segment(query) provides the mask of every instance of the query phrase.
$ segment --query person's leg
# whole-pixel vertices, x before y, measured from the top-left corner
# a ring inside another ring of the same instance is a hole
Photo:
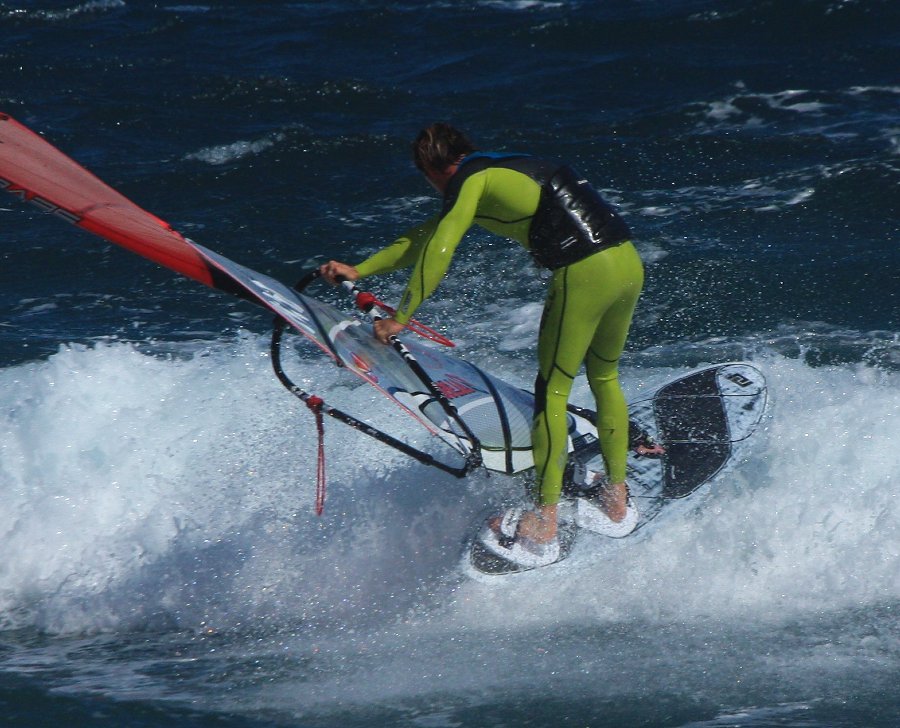
[[[618,379],[618,362],[624,348],[633,315],[643,282],[643,270],[639,256],[629,243],[607,251],[611,253],[606,281],[614,281],[617,295],[602,317],[596,330],[586,357],[587,378],[595,399],[598,415],[597,430],[609,484],[601,499],[604,510],[613,521],[620,521],[625,517],[627,493],[625,481],[628,446],[628,419],[627,404]]]
[[[609,275],[615,272],[615,266],[611,269],[605,259],[609,251],[602,252],[555,272],[542,319],[538,345],[539,370],[535,385],[535,412],[532,433],[535,470],[536,502],[543,507],[553,506],[558,502],[567,458],[568,440],[568,419],[567,406],[573,380],[586,356],[598,328],[606,313],[620,298],[619,287]]]
[[[568,267],[554,273],[541,321],[538,343],[538,372],[535,382],[535,407],[532,425],[532,443],[535,465],[535,500],[539,506],[554,506],[559,500],[568,447],[568,427],[567,404],[573,381],[590,343],[593,328],[599,318],[597,314],[588,318],[587,312],[581,311],[573,294]]]

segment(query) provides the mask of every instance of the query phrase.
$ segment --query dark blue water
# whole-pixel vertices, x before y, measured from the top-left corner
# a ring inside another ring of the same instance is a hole
[[[0,200],[0,723],[13,726],[447,726],[894,726],[900,724],[899,416],[900,412],[900,8],[890,0],[575,1],[155,3],[98,1],[0,3],[0,109],[36,130],[125,194],[207,247],[289,284],[323,258],[359,260],[438,205],[408,159],[408,143],[422,125],[444,118],[466,129],[483,148],[533,151],[573,161],[628,216],[649,275],[622,370],[625,388],[635,397],[691,365],[751,359],[770,379],[770,410],[751,455],[691,509],[638,542],[527,581],[493,587],[465,581],[457,568],[463,543],[485,512],[518,493],[522,480],[478,475],[459,482],[328,424],[329,499],[325,517],[313,515],[315,442],[312,418],[272,377],[267,356],[268,316],[6,198]],[[438,293],[419,313],[458,342],[460,354],[525,387],[530,382],[543,283],[515,247],[473,232]],[[330,401],[370,415],[411,441],[423,435],[310,351],[300,350],[294,376]],[[382,297],[395,301],[405,280],[394,275],[377,282]],[[590,393],[579,379],[574,398],[588,405]]]

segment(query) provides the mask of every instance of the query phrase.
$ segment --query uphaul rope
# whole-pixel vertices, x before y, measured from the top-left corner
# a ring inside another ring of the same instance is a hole
[[[323,513],[325,493],[325,467],[323,415],[327,415],[397,450],[421,463],[434,467],[457,477],[463,477],[481,465],[481,454],[480,443],[469,427],[461,418],[455,407],[436,385],[401,341],[394,336],[390,346],[400,355],[407,366],[426,389],[431,400],[439,404],[459,431],[455,436],[466,443],[458,449],[464,450],[464,464],[457,466],[451,465],[337,408],[330,406],[320,397],[306,391],[291,380],[282,367],[281,349],[284,331],[288,324],[283,317],[277,316],[274,321],[270,349],[273,369],[280,382],[293,394],[303,401],[315,415],[318,440],[316,513]],[[376,319],[380,317],[376,310],[375,297],[359,291],[348,280],[343,287],[357,299],[357,305],[371,317]],[[313,271],[298,282],[293,288],[301,294],[310,283],[319,277],[318,271]],[[333,353],[337,365],[344,366],[341,356],[324,327],[319,327]]]

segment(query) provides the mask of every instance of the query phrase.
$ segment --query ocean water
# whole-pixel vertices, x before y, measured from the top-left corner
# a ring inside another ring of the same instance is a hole
[[[435,472],[331,422],[325,424],[329,494],[324,516],[314,516],[316,443],[313,418],[271,375],[266,314],[43,215],[7,196],[0,203],[0,725],[85,728],[394,726],[452,728],[484,726],[861,727],[900,726],[900,339],[900,6],[890,0],[526,0],[153,3],[130,0],[0,2],[0,109],[36,130],[118,189],[205,246],[287,283],[328,257],[359,261],[439,203],[409,161],[408,143],[420,127],[439,118],[457,123],[485,149],[530,151],[570,160],[625,212],[647,266],[647,283],[620,373],[632,398],[699,364],[747,358],[764,371],[770,384],[768,414],[746,459],[685,511],[636,541],[512,583],[486,585],[466,580],[458,569],[463,545],[480,519],[521,492],[525,480],[478,473],[463,481]],[[513,383],[529,386],[544,283],[516,247],[475,231],[460,248],[450,274],[419,316],[456,340],[459,353]],[[406,439],[431,447],[423,433],[313,352],[300,347],[290,363],[296,379],[331,402],[386,423]],[[396,301],[405,279],[395,274],[372,283],[383,298]],[[578,379],[572,401],[590,405],[588,388]]]

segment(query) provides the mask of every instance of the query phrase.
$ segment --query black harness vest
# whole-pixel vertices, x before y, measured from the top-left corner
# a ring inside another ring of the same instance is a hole
[[[529,228],[529,246],[532,257],[541,266],[553,270],[572,264],[601,250],[618,245],[630,239],[630,231],[625,222],[586,180],[579,177],[572,168],[559,162],[520,155],[492,155],[475,153],[463,163],[449,182],[444,196],[444,213],[451,209],[465,180],[471,175],[490,167],[508,168],[528,175],[541,186],[540,199]]]

